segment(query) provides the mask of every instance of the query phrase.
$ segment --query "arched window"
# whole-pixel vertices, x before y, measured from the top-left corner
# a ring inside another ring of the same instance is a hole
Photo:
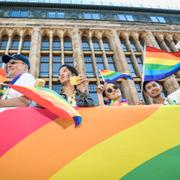
[[[18,50],[19,43],[20,37],[17,35],[16,34],[13,38],[12,42],[11,47],[10,49],[14,50]]]
[[[8,37],[9,36],[5,35],[1,37],[3,38],[2,39],[0,44],[0,48],[1,50],[5,50],[7,46],[8,41]]]
[[[82,37],[82,46],[84,51],[89,51],[90,49],[89,42],[87,37]]]
[[[131,49],[134,51],[138,51],[137,46],[136,48],[136,44],[134,40],[135,39],[130,38]]]
[[[26,35],[23,40],[22,49],[23,50],[30,50],[31,41],[31,37],[28,35]]]
[[[93,63],[92,60],[91,55],[84,55],[84,61],[85,65],[86,75],[88,77],[94,77],[95,76],[93,67]]]
[[[121,46],[121,47],[123,50],[124,51],[128,51],[128,49],[126,43],[124,39],[120,38]]]
[[[93,39],[92,37],[93,47],[95,51],[99,51],[100,49],[100,47],[99,42],[97,38],[93,37]]]
[[[59,72],[58,71],[61,65],[61,56],[53,56],[53,60],[52,58],[53,65],[52,69],[53,73],[53,77],[58,77],[59,76]]]
[[[107,51],[111,50],[110,46],[109,41],[105,36],[102,40],[103,40],[104,50]]]
[[[46,50],[44,51],[49,50],[49,38],[46,36],[45,35],[42,39],[41,46],[41,50]]]
[[[126,59],[131,73],[132,78],[133,77],[137,77],[134,67],[134,65],[133,64],[130,56],[126,56]]]
[[[58,51],[56,50],[61,50],[61,43],[59,37],[57,37],[57,36],[53,38],[53,50]]]
[[[71,40],[67,35],[64,39],[64,50],[67,51],[72,51],[72,44]]]

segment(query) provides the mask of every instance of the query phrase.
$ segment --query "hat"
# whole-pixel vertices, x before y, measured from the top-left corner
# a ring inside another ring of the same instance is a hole
[[[17,60],[21,60],[22,61],[29,66],[30,69],[30,63],[27,57],[22,54],[15,54],[11,56],[9,55],[3,55],[2,57],[2,61],[7,64],[11,59]]]

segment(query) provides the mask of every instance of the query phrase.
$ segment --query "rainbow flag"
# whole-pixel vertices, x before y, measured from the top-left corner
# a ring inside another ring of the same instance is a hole
[[[6,81],[6,70],[2,68],[0,68],[0,83],[4,83],[2,82]]]
[[[146,55],[144,61],[144,81],[153,81],[160,80],[169,76],[179,71],[180,69],[180,52],[167,52],[163,50],[158,49],[153,47],[147,47],[146,50]]]
[[[124,106],[80,108],[77,110],[83,116],[83,123],[81,128],[74,128],[73,121],[63,121],[55,115],[45,109],[32,108],[26,107],[6,110],[0,113],[0,179],[4,180],[8,179],[19,180],[23,179],[28,180],[39,180],[43,179],[58,180],[67,180],[71,179],[78,180],[114,180],[118,179],[131,180],[171,180],[179,179],[180,175],[179,167],[180,161],[180,123],[179,119],[180,115],[180,106],[176,105],[169,106],[153,105],[145,106]]]
[[[100,73],[105,82],[110,83],[114,82],[119,79],[121,78],[126,79],[132,79],[130,75],[131,74],[125,73],[117,72],[109,70],[100,70]]]
[[[62,118],[67,119],[71,117],[72,117],[75,123],[75,126],[77,126],[81,124],[82,119],[79,113],[62,97],[54,91],[47,88],[39,87],[25,87],[9,84],[6,85],[12,88],[26,96],[28,98],[34,101],[39,105],[45,108]]]

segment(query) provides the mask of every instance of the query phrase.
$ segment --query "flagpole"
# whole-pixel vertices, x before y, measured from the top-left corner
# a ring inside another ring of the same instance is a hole
[[[144,50],[143,55],[143,68],[142,75],[141,88],[141,94],[143,98],[143,87],[144,79],[145,65],[146,49],[146,44],[145,43],[144,48],[143,52]]]
[[[101,77],[105,84],[105,80],[102,74],[101,73],[100,69],[99,72],[101,76]]]

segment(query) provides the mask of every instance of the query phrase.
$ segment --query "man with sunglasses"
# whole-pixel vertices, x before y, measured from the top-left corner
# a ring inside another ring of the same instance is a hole
[[[7,66],[7,68],[8,76],[13,79],[12,80],[10,83],[11,84],[22,86],[34,86],[35,84],[35,80],[33,76],[29,73],[30,67],[30,63],[27,57],[22,54],[15,54],[11,56],[9,55],[3,55],[2,58],[3,64],[4,62]],[[32,102],[20,93],[11,88],[7,88],[4,94],[0,100],[0,107],[17,107],[30,106],[28,105]]]
[[[102,84],[97,87],[97,93],[99,101],[99,105],[103,105],[116,106],[128,105],[128,103],[127,99],[122,98],[122,96],[121,92],[117,83],[105,83],[103,86]],[[102,99],[103,96],[103,101]]]

